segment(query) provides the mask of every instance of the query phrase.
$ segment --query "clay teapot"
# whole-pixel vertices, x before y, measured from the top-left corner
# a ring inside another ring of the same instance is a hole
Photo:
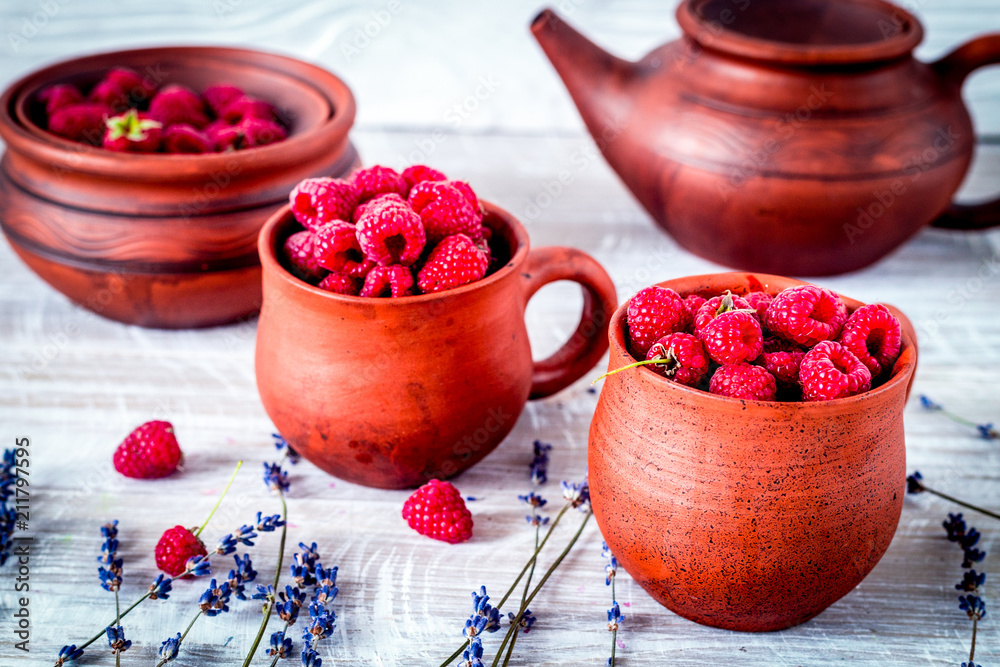
[[[969,207],[950,202],[970,164],[976,136],[961,97],[962,82],[975,68],[1000,62],[1000,34],[978,37],[934,63],[918,62],[911,53],[924,36],[919,20],[905,10],[880,0],[683,0],[676,12],[684,36],[656,49],[637,62],[622,61],[597,47],[547,9],[532,22],[531,30],[559,73],[605,158],[657,222],[685,248],[708,259],[743,269],[793,275],[829,275],[855,270],[877,261],[928,224],[957,229],[980,229],[1000,224],[1000,200]]]

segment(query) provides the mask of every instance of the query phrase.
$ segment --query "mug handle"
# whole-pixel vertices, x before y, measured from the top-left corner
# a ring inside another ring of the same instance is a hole
[[[546,247],[530,250],[522,276],[524,283],[525,305],[540,288],[549,283],[561,280],[569,280],[579,283],[583,289],[584,302],[580,321],[572,337],[558,350],[548,358],[534,362],[530,399],[542,398],[567,387],[593,368],[608,348],[608,329],[611,316],[617,307],[617,294],[611,278],[598,262],[582,251],[564,247]]]
[[[960,88],[965,78],[977,68],[1000,63],[1000,32],[975,38],[930,65],[934,70],[947,81]],[[932,223],[933,227],[960,230],[974,230],[985,229],[1000,225],[1000,197],[993,200],[971,205],[965,205],[952,202],[946,211]]]

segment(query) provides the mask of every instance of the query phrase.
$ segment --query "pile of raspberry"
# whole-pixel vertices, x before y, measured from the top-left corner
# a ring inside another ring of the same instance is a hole
[[[295,276],[326,291],[353,296],[394,298],[451,289],[482,279],[490,269],[492,254],[489,242],[491,230],[483,225],[483,208],[474,192],[466,182],[450,180],[442,173],[424,165],[411,166],[400,174],[390,168],[378,165],[356,172],[349,179],[311,178],[300,182],[290,194],[291,212],[304,229],[291,234],[283,243],[284,263]]]
[[[650,360],[649,369],[676,382],[728,397],[753,400],[822,401],[858,395],[888,380],[901,348],[902,339],[900,321],[882,304],[863,305],[851,313],[837,293],[811,284],[787,288],[774,296],[761,288],[739,297],[728,292],[706,298],[698,293],[683,296],[669,288],[654,286],[641,290],[628,304],[628,341],[631,354],[639,360]]]
[[[42,109],[48,131],[69,140],[121,152],[192,154],[232,151],[270,144],[287,139],[287,129],[280,123],[273,105],[250,95],[234,85],[220,84],[209,86],[200,94],[183,85],[172,83],[158,89],[149,79],[128,68],[118,67],[110,70],[86,94],[74,85],[63,83],[50,85],[38,91],[37,100]]]

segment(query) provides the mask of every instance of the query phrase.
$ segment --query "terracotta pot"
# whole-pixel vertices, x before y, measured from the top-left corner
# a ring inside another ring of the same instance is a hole
[[[811,618],[853,589],[875,566],[892,540],[901,511],[905,489],[904,407],[917,362],[916,335],[908,320],[893,308],[904,329],[904,346],[888,382],[860,396],[817,403],[759,402],[722,397],[674,383],[643,367],[612,374],[604,385],[589,434],[589,479],[595,516],[610,548],[633,578],[660,603],[682,616],[705,625],[744,631],[772,631],[793,626]],[[683,278],[659,283],[685,294],[747,293],[751,275],[731,273]],[[633,362],[625,344],[626,303],[611,320],[609,370]],[[756,277],[772,294],[800,281],[757,273]],[[845,297],[850,311],[862,304]]]
[[[240,49],[197,47],[169,47],[117,52],[65,61],[30,74],[11,85],[0,97],[0,135],[7,145],[0,167],[0,225],[15,251],[37,274],[75,302],[111,319],[149,327],[182,328],[223,324],[255,313],[261,302],[260,267],[255,244],[262,223],[286,202],[289,190],[302,178],[320,175],[343,175],[358,165],[357,153],[347,138],[356,111],[352,94],[340,79],[321,68],[285,57]],[[106,70],[117,65],[130,66],[160,86],[175,81],[199,89],[216,82],[230,82],[276,104],[290,131],[288,140],[263,147],[229,153],[186,155],[117,153],[62,139],[41,129],[37,91],[50,83],[69,82],[84,87],[94,84]]]
[[[286,208],[275,215],[261,231],[259,249],[263,267],[264,302],[259,321],[256,352],[257,385],[264,407],[281,434],[307,459],[333,475],[355,483],[384,488],[411,488],[434,478],[449,478],[475,464],[496,447],[513,427],[528,398],[545,397],[571,384],[594,366],[606,349],[607,320],[617,303],[614,285],[600,265],[586,254],[569,248],[552,247],[530,250],[526,230],[508,213],[487,203],[484,224],[493,229],[492,252],[505,261],[498,270],[479,281],[450,291],[395,299],[351,297],[326,292],[293,277],[277,259],[277,248],[298,225]],[[568,279],[582,284],[584,298],[583,315],[574,336],[551,357],[533,363],[523,313],[530,297],[546,283]]]
[[[828,275],[859,269],[881,258],[927,225],[974,229],[1000,224],[1000,199],[977,207],[950,203],[970,164],[976,136],[960,94],[963,81],[974,69],[1000,61],[1000,33],[975,39],[935,63],[921,63],[911,55],[924,33],[915,16],[882,0],[775,0],[771,2],[735,2],[728,0],[683,0],[676,12],[684,37],[659,47],[634,64],[605,53],[546,9],[533,22],[532,31],[566,85],[604,156],[655,220],[690,252],[741,269],[800,275]]]

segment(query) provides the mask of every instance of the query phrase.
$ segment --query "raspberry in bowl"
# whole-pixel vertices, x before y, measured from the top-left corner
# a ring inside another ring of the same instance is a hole
[[[815,322],[797,322],[789,335],[834,336],[840,341],[819,341],[806,353],[783,339],[776,343],[767,324],[761,331],[766,338],[755,358],[722,365],[688,339],[695,334],[674,332],[681,342],[654,343],[645,356],[666,360],[663,366],[687,373],[685,382],[657,373],[655,365],[617,371],[607,378],[590,428],[589,479],[594,513],[605,539],[626,570],[660,603],[682,616],[703,624],[741,631],[768,631],[791,627],[812,618],[855,587],[874,567],[890,543],[902,508],[905,474],[903,411],[917,362],[916,336],[907,318],[890,306],[870,306],[836,294],[842,305],[814,303]],[[796,362],[803,373],[871,374],[855,353],[845,365],[842,358],[875,328],[888,324],[887,313],[900,323],[900,349],[890,368],[880,369],[875,387],[845,397],[804,400],[788,382]],[[769,311],[784,290],[820,289],[792,279],[762,274],[725,273],[669,280],[657,286],[672,290],[682,303],[696,295],[707,301],[728,292],[736,312],[758,311],[745,297],[757,291],[771,296]],[[609,331],[611,371],[638,362],[630,340],[628,303],[613,315]],[[755,348],[753,334],[738,340]],[[664,309],[645,309],[650,318]],[[656,304],[673,303],[660,296]]]
[[[322,68],[289,58],[250,50],[209,47],[167,47],[105,53],[62,62],[29,74],[9,86],[0,98],[0,135],[7,146],[0,165],[0,225],[18,256],[39,276],[76,303],[110,319],[149,327],[182,328],[209,326],[237,320],[257,312],[261,304],[260,267],[255,242],[262,223],[286,202],[289,189],[306,177],[345,175],[360,164],[347,135],[356,113],[352,93],[340,79]],[[278,142],[269,123],[277,123],[286,137]],[[192,97],[201,95],[200,107],[191,109]]]
[[[358,223],[328,219],[323,201],[346,217],[339,198],[348,190],[342,183],[308,184],[306,194],[325,190],[329,195],[310,201],[296,197],[265,224],[259,239],[264,295],[256,343],[256,378],[262,403],[279,432],[299,453],[330,474],[355,483],[384,488],[414,488],[430,480],[450,478],[484,458],[510,433],[527,400],[554,394],[589,372],[607,349],[607,321],[617,302],[612,280],[596,261],[576,249],[555,247],[531,249],[525,229],[512,215],[488,202],[481,202],[480,240],[488,249],[489,263],[482,277],[470,279],[468,258],[484,254],[472,238],[445,224],[437,229],[456,232],[428,244],[425,224],[421,246],[420,215],[401,206],[409,184],[372,169],[361,171],[352,182],[360,202],[351,215]],[[570,279],[583,287],[584,307],[579,326],[569,342],[549,358],[533,362],[523,317],[528,300],[543,284]],[[331,250],[320,250],[329,269],[312,262],[323,243]],[[387,210],[372,210],[378,196],[388,197]],[[371,285],[371,296],[360,295],[364,285]],[[374,192],[394,186],[397,192]]]

